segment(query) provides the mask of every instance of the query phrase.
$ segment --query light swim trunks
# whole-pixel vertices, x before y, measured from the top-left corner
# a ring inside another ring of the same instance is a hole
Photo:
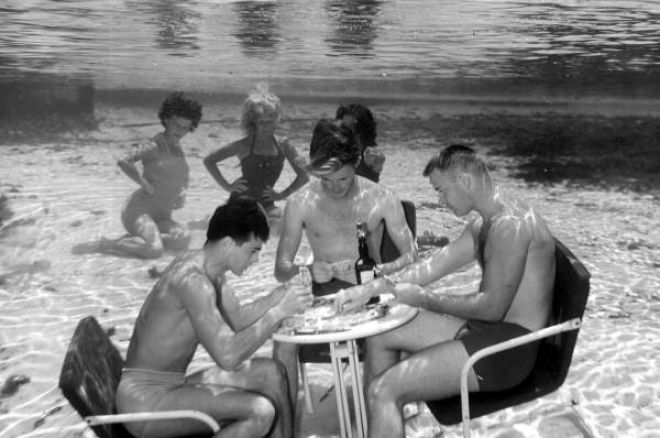
[[[185,375],[181,373],[165,372],[128,368],[124,368],[116,393],[115,402],[118,413],[131,413],[151,411],[158,411],[162,399],[169,393],[182,387],[186,382]],[[124,424],[125,428],[136,437],[142,437],[145,431],[146,422],[129,422]]]

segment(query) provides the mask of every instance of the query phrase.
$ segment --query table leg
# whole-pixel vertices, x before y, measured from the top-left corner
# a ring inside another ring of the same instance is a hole
[[[342,346],[340,342],[332,342],[330,345],[331,359],[335,384],[335,390],[336,394],[338,415],[340,424],[340,436],[343,438],[352,438],[352,430],[347,395],[343,377],[343,373],[341,365],[341,359],[346,356],[346,348]]]
[[[356,341],[354,340],[348,341],[349,357],[349,364],[351,372],[353,391],[355,418],[358,438],[367,438],[367,417],[362,379],[360,374],[359,365],[359,353]]]

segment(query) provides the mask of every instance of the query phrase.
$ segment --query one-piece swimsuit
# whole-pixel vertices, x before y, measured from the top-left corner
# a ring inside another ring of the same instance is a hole
[[[262,155],[254,153],[255,138],[253,138],[249,154],[240,161],[242,171],[242,175],[246,182],[247,186],[247,191],[240,194],[251,196],[256,199],[262,206],[267,211],[275,207],[274,201],[265,199],[263,195],[264,190],[268,187],[273,187],[279,178],[283,169],[285,157],[281,150],[277,141],[273,136],[273,141],[278,152],[277,155]],[[231,197],[235,196],[239,193],[232,192]]]

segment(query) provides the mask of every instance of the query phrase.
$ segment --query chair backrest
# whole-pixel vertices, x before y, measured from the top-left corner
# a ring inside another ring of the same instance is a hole
[[[536,363],[530,374],[519,386],[503,391],[470,393],[470,417],[475,418],[532,400],[552,392],[559,388],[565,381],[570,365],[579,330],[571,330],[542,340],[539,346]],[[556,324],[575,318],[582,318],[585,309],[590,287],[590,273],[567,247],[555,238],[555,253],[556,269],[553,296],[553,305],[549,324]],[[460,395],[445,399],[430,401],[427,404],[438,421],[444,425],[456,424],[462,421]]]
[[[382,262],[390,262],[397,259],[401,254],[398,249],[391,239],[386,226],[384,226],[380,252]],[[401,202],[404,212],[407,224],[412,233],[414,239],[416,235],[416,210],[414,205],[411,201],[403,200]]]
[[[552,311],[550,325],[567,321],[576,318],[582,318],[586,305],[590,288],[590,273],[571,251],[557,239],[555,239],[555,251],[556,269]],[[561,333],[553,337],[544,339],[540,345],[537,366],[545,367],[549,372],[554,372],[558,385],[561,385],[565,379],[569,369],[578,334],[576,330]]]
[[[106,415],[115,413],[114,406],[116,390],[120,379],[123,362],[121,355],[112,343],[109,337],[93,316],[83,318],[78,324],[71,340],[63,363],[59,380],[60,389],[70,403],[83,418],[92,415]],[[91,427],[99,438],[130,438],[131,436],[121,424],[110,424]]]

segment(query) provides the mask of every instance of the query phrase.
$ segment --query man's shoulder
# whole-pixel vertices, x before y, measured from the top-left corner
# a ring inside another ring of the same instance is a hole
[[[535,239],[544,236],[549,235],[549,231],[543,219],[529,206],[519,204],[507,209],[491,218],[490,223],[489,235],[509,240],[524,241],[530,243]]]
[[[177,256],[167,268],[163,274],[161,281],[167,285],[168,289],[176,293],[190,289],[198,290],[204,284],[211,284],[210,280],[204,272],[200,259],[199,251],[190,251]]]

